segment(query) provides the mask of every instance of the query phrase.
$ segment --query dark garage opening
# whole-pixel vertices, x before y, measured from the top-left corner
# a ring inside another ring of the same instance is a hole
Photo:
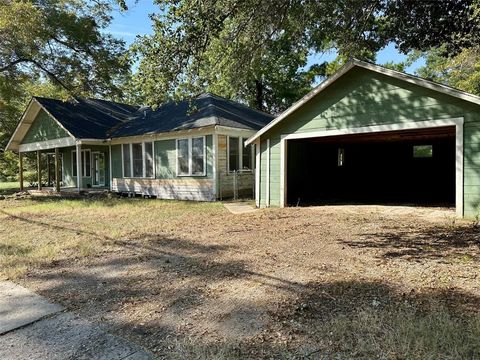
[[[395,131],[389,132],[289,140],[287,146],[287,202],[289,206],[332,203],[401,204],[410,204],[436,206],[451,206],[455,204],[455,127],[442,127],[428,129]]]

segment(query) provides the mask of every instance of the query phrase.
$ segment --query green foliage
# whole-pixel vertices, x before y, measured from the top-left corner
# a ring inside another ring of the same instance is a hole
[[[480,14],[478,10],[479,0],[446,0],[441,2],[432,0],[425,1],[409,0],[401,1],[386,1],[385,12],[386,16],[383,18],[382,25],[384,36],[390,41],[394,41],[402,52],[407,53],[413,49],[422,51],[426,51],[444,45],[445,54],[455,55],[464,49],[474,46],[480,42]]]
[[[468,49],[464,49],[455,56],[445,56],[444,47],[431,50],[425,54],[426,64],[417,71],[420,76],[439,82],[446,84],[453,87],[473,94],[480,95],[480,46],[478,45]]]
[[[133,82],[139,101],[155,106],[169,99],[177,99],[195,95],[203,91],[209,91],[273,112],[281,111],[310,90],[318,78],[330,74],[352,57],[373,61],[377,52],[393,40],[405,54],[415,49],[422,51],[445,44],[447,51],[457,51],[477,43],[480,27],[478,21],[477,0],[445,0],[440,7],[436,1],[390,0],[369,1],[365,0],[323,0],[309,1],[269,0],[261,1],[247,0],[239,2],[228,0],[156,0],[162,12],[153,16],[155,34],[140,38],[131,49],[139,61],[139,66]],[[340,57],[331,64],[319,64],[305,70],[308,54],[321,52],[330,49],[336,49]],[[405,64],[386,64],[397,70],[403,70]]]
[[[367,59],[381,47],[367,34],[358,32],[342,42],[333,40],[339,39],[339,34],[348,26],[363,27],[363,21],[373,22],[372,9],[368,1],[361,1],[364,7],[350,6],[358,1],[343,0],[334,4],[330,1],[301,2],[295,1],[245,1],[239,2],[206,0],[200,1],[192,0],[176,1],[162,0],[157,2],[164,11],[154,17],[154,35],[141,37],[131,49],[140,61],[138,71],[135,75],[135,88],[140,100],[154,106],[171,98],[177,99],[191,96],[203,91],[210,91],[248,104],[262,110],[279,112],[310,90],[319,76],[325,76],[326,64],[319,64],[306,69],[308,54],[336,46],[346,53]],[[333,21],[331,15],[341,8],[339,15]]]
[[[123,42],[115,39],[103,31],[111,19],[110,14],[113,4],[106,0],[101,0],[93,2],[80,0],[0,0],[0,77],[0,179],[11,179],[18,171],[17,159],[10,154],[5,153],[5,148],[32,95],[66,99],[71,96],[119,97],[123,94],[119,89],[119,85],[129,74],[129,64]],[[27,157],[25,165],[27,170],[32,168],[32,161]],[[118,5],[123,9],[125,4],[118,0]]]
[[[122,62],[124,43],[101,31],[107,26],[110,20],[109,12],[111,8],[107,1],[92,2],[72,0],[40,0],[34,1],[12,0],[1,0],[0,5],[0,37],[9,40],[0,42],[0,72],[3,82],[26,78],[32,80],[47,79],[64,88],[74,95],[97,94],[108,96],[115,92],[114,83],[117,77],[126,73],[128,63]]]

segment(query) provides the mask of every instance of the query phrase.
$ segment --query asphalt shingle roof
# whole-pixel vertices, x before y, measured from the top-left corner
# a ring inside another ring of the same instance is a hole
[[[243,105],[212,94],[202,94],[191,101],[171,102],[161,106],[154,111],[149,108],[145,108],[96,99],[81,99],[75,102],[64,102],[59,100],[36,97],[34,98],[75,137],[82,139],[104,139],[166,132],[198,128],[215,125],[226,126],[236,128],[258,130],[271,121],[274,117],[268,114],[251,109]]]

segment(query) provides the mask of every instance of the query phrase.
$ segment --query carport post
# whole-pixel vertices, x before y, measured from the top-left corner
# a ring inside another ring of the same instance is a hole
[[[82,189],[82,160],[81,147],[81,143],[77,143],[76,146],[76,154],[77,174],[77,182],[78,192],[80,193]]]
[[[23,179],[23,153],[21,152],[19,152],[19,177],[20,191],[22,191],[24,190]]]
[[[37,176],[38,186],[38,190],[42,190],[42,181],[41,170],[42,172],[41,165],[41,151],[39,150],[37,150]]]
[[[59,174],[60,166],[59,161],[60,163],[59,154],[59,149],[57,148],[55,148],[55,184],[56,192],[60,192],[60,181]]]

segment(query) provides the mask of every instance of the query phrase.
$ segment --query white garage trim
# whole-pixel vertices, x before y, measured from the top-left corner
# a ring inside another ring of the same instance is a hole
[[[261,156],[261,151],[260,147],[261,145],[260,138],[258,138],[255,143],[256,159],[255,166],[256,164],[255,175],[255,194],[256,206],[259,207],[261,206],[260,201],[260,176]]]
[[[284,207],[286,203],[287,153],[287,140],[346,135],[394,131],[452,126],[456,126],[456,144],[455,148],[456,154],[456,212],[458,216],[463,217],[463,202],[464,188],[463,184],[464,178],[463,171],[464,173],[464,144],[463,131],[464,117],[454,118],[401,123],[341,129],[316,131],[302,133],[286,134],[281,136],[280,151],[280,206]]]
[[[266,207],[270,207],[270,152],[271,154],[270,145],[270,139],[267,139],[266,144],[267,147],[266,152],[267,157],[266,160]]]

